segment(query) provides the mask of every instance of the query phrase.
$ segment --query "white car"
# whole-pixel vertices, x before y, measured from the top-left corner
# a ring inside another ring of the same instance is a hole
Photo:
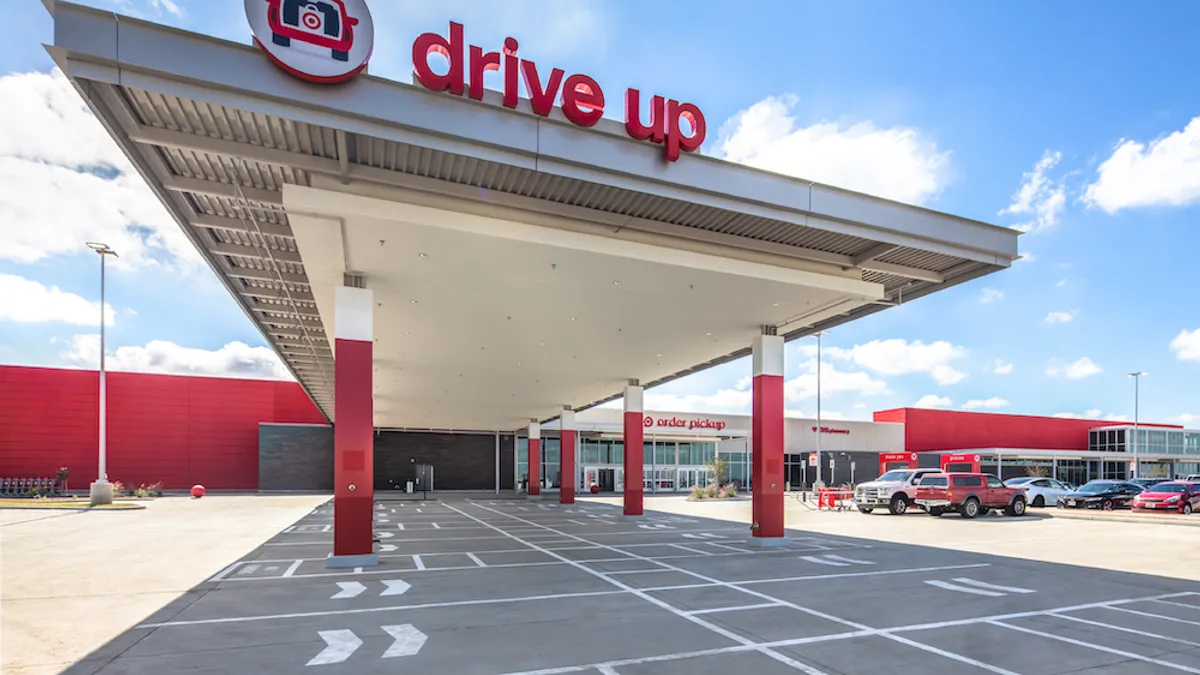
[[[855,488],[854,501],[858,510],[867,515],[877,508],[887,508],[892,515],[902,515],[913,505],[917,486],[924,475],[941,473],[940,469],[924,468],[926,469],[904,469],[888,471],[875,480],[860,484]]]
[[[1069,487],[1056,480],[1043,477],[1022,477],[1010,479],[1005,482],[1005,486],[1020,488],[1026,492],[1028,505],[1035,507],[1055,506],[1061,496],[1071,491]]]

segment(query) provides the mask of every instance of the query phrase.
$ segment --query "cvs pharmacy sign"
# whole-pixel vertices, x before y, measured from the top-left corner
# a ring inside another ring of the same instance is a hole
[[[484,74],[492,71],[503,72],[503,106],[516,110],[520,102],[518,80],[523,81],[530,98],[531,112],[547,118],[555,106],[560,104],[564,116],[572,123],[582,127],[592,127],[602,119],[608,101],[600,84],[587,74],[567,74],[560,68],[539,69],[535,62],[518,56],[519,43],[513,37],[506,38],[500,51],[484,51],[481,47],[465,45],[462,24],[450,22],[448,37],[433,33],[422,34],[413,42],[412,55],[415,79],[431,91],[446,92],[480,101],[484,98]],[[655,95],[649,101],[649,123],[643,122],[641,110],[642,95],[638,89],[630,88],[624,93],[626,132],[634,139],[663,144],[665,159],[676,161],[682,153],[699,149],[706,137],[706,122],[698,106]],[[429,62],[432,54],[439,54],[448,61],[449,66],[445,73],[436,73]]]

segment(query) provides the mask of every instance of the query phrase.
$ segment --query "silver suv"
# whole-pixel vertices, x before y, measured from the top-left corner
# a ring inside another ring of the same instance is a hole
[[[924,475],[941,473],[940,469],[927,468],[925,469],[901,469],[888,471],[875,480],[857,485],[854,495],[854,502],[860,512],[869,514],[876,508],[887,508],[892,515],[902,515],[913,505],[917,486]]]

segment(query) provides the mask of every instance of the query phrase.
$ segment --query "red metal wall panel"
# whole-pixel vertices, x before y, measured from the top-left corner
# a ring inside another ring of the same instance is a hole
[[[876,412],[873,420],[877,422],[902,422],[905,426],[905,449],[910,452],[962,450],[996,448],[1017,448],[1063,450],[1088,450],[1088,431],[1093,428],[1129,423],[1105,421],[927,409],[905,408]],[[1142,424],[1163,428],[1181,428],[1173,425]]]
[[[108,373],[108,478],[131,486],[162,481],[167,489],[183,489],[200,482],[211,489],[258,489],[258,423],[328,423],[296,382],[289,382],[122,373]],[[98,373],[90,371],[0,366],[0,476],[52,476],[59,465],[71,468],[71,488],[83,488],[96,477],[98,446]]]

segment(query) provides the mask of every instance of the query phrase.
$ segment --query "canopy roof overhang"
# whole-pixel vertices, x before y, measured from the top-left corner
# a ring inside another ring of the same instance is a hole
[[[68,3],[45,1],[56,22],[50,53],[258,329],[324,413],[333,419],[332,287],[360,278],[384,305],[376,314],[376,419],[380,426],[469,430],[511,429],[530,419],[553,418],[564,406],[581,409],[616,398],[629,378],[650,387],[748,354],[751,337],[765,329],[794,340],[1008,267],[1018,257],[1016,231],[696,155],[667,165],[658,146],[628,139],[621,124],[608,120],[589,130],[570,125],[556,108],[549,119],[504,108],[494,99],[476,102],[370,76],[331,88],[308,84],[279,71],[257,49]],[[539,351],[542,333],[562,347],[548,356]],[[590,330],[573,333],[556,323],[573,317]],[[483,359],[473,353],[488,342],[501,357]],[[432,310],[423,315],[399,311],[405,302]],[[427,333],[407,342],[404,331]],[[505,328],[519,317],[522,331]],[[463,387],[443,386],[461,377]]]

